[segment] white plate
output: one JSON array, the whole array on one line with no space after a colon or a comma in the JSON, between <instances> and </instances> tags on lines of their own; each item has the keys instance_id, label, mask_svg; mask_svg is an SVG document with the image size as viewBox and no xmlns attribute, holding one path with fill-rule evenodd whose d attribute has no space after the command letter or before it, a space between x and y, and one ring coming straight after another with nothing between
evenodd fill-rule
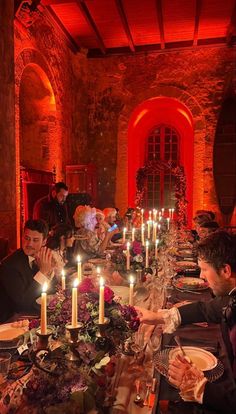
<instances>
[{"instance_id":1,"label":"white plate","mask_svg":"<svg viewBox=\"0 0 236 414\"><path fill-rule=\"evenodd\" d=\"M100 258L92 258L88 260L88 262L96 265L102 265L106 264L107 260L106 262L106 259Z\"/></svg>"},{"instance_id":2,"label":"white plate","mask_svg":"<svg viewBox=\"0 0 236 414\"><path fill-rule=\"evenodd\" d=\"M13 328L11 323L6 324L0 325L0 342L3 341L12 341L16 339L22 335L26 332L26 329L21 327L17 328L14 327Z\"/></svg>"},{"instance_id":3,"label":"white plate","mask_svg":"<svg viewBox=\"0 0 236 414\"><path fill-rule=\"evenodd\" d=\"M185 260L183 261L178 261L177 260L176 265L180 267L195 268L197 267L197 264L194 262Z\"/></svg>"},{"instance_id":4,"label":"white plate","mask_svg":"<svg viewBox=\"0 0 236 414\"><path fill-rule=\"evenodd\" d=\"M207 371L211 370L216 367L217 363L217 358L210 352L198 347L184 346L183 347L183 348L186 354L195 365L202 371ZM175 348L169 352L169 359L176 359L174 358L178 355L176 354L181 354L181 352L179 348Z\"/></svg>"},{"instance_id":5,"label":"white plate","mask_svg":"<svg viewBox=\"0 0 236 414\"><path fill-rule=\"evenodd\" d=\"M129 287L125 286L110 286L110 287L113 291L115 295L121 297L121 302L123 303L127 303L129 300Z\"/></svg>"}]
</instances>

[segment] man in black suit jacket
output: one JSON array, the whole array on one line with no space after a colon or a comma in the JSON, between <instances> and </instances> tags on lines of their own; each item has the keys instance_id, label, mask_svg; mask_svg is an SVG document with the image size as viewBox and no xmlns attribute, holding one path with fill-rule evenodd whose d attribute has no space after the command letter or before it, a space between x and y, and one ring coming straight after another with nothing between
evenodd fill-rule
<instances>
[{"instance_id":1,"label":"man in black suit jacket","mask_svg":"<svg viewBox=\"0 0 236 414\"><path fill-rule=\"evenodd\" d=\"M213 233L198 244L198 263L201 270L200 277L206 280L216 297L208 302L195 302L178 308L174 308L170 310L161 310L156 313L139 308L136 309L141 313L140 322L154 324L167 322L172 332L180 325L206 321L213 323L220 323L222 320L222 313L223 309L229 302L232 296L236 294L236 235L231 235L223 231ZM206 406L211 409L215 409L221 413L228 414L236 414L236 385L229 388L224 388L224 384L209 383L201 371L194 367L185 360L181 359L173 361L169 365L169 380L176 386L180 388L182 398L191 397L192 401L196 401ZM236 344L232 344L234 349Z\"/></svg>"},{"instance_id":2,"label":"man in black suit jacket","mask_svg":"<svg viewBox=\"0 0 236 414\"><path fill-rule=\"evenodd\" d=\"M50 282L52 271L52 251L44 246L48 232L48 225L42 220L28 220L25 224L22 239L22 247L4 259L0 267L0 323L5 322L16 313L20 313L35 314L39 312L39 308L36 301L42 290L42 285L46 282Z\"/></svg>"}]
</instances>

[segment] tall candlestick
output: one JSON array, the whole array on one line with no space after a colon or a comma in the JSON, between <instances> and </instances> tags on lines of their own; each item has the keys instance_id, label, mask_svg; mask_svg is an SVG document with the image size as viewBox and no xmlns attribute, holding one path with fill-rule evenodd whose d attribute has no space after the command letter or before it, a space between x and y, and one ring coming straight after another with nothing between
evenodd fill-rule
<instances>
[{"instance_id":1,"label":"tall candlestick","mask_svg":"<svg viewBox=\"0 0 236 414\"><path fill-rule=\"evenodd\" d=\"M149 249L149 241L146 241L146 250L145 263L145 267L148 268L149 264L149 251L148 253Z\"/></svg>"},{"instance_id":2,"label":"tall candlestick","mask_svg":"<svg viewBox=\"0 0 236 414\"><path fill-rule=\"evenodd\" d=\"M169 208L169 218L171 218L171 208Z\"/></svg>"},{"instance_id":3,"label":"tall candlestick","mask_svg":"<svg viewBox=\"0 0 236 414\"><path fill-rule=\"evenodd\" d=\"M155 222L157 218L157 211L155 208L153 211L153 221Z\"/></svg>"},{"instance_id":4,"label":"tall candlestick","mask_svg":"<svg viewBox=\"0 0 236 414\"><path fill-rule=\"evenodd\" d=\"M126 267L128 271L130 268L130 242L127 242L127 251L126 260L127 258L126 263Z\"/></svg>"},{"instance_id":5,"label":"tall candlestick","mask_svg":"<svg viewBox=\"0 0 236 414\"><path fill-rule=\"evenodd\" d=\"M141 209L141 227L143 224L144 216L143 218L144 213L144 209Z\"/></svg>"},{"instance_id":6,"label":"tall candlestick","mask_svg":"<svg viewBox=\"0 0 236 414\"><path fill-rule=\"evenodd\" d=\"M78 280L76 279L73 284L72 291L72 323L71 321L72 328L76 328L78 325L78 292L77 288L78 284Z\"/></svg>"},{"instance_id":7,"label":"tall candlestick","mask_svg":"<svg viewBox=\"0 0 236 414\"><path fill-rule=\"evenodd\" d=\"M153 235L152 240L154 242L155 242L157 234L157 223L155 222L153 222L153 232L152 237Z\"/></svg>"},{"instance_id":8,"label":"tall candlestick","mask_svg":"<svg viewBox=\"0 0 236 414\"><path fill-rule=\"evenodd\" d=\"M157 259L157 251L159 243L159 239L156 239L155 244L155 259Z\"/></svg>"},{"instance_id":9,"label":"tall candlestick","mask_svg":"<svg viewBox=\"0 0 236 414\"><path fill-rule=\"evenodd\" d=\"M78 281L78 285L82 280L82 274L81 261L81 257L79 254L77 257L77 269Z\"/></svg>"},{"instance_id":10,"label":"tall candlestick","mask_svg":"<svg viewBox=\"0 0 236 414\"><path fill-rule=\"evenodd\" d=\"M169 231L170 222L170 218L168 216L167 221L167 228Z\"/></svg>"},{"instance_id":11,"label":"tall candlestick","mask_svg":"<svg viewBox=\"0 0 236 414\"><path fill-rule=\"evenodd\" d=\"M103 277L100 277L100 282L99 299L99 324L104 324L104 281Z\"/></svg>"},{"instance_id":12,"label":"tall candlestick","mask_svg":"<svg viewBox=\"0 0 236 414\"><path fill-rule=\"evenodd\" d=\"M171 216L173 220L174 217L174 208L172 208L171 211L172 211L172 215Z\"/></svg>"},{"instance_id":13,"label":"tall candlestick","mask_svg":"<svg viewBox=\"0 0 236 414\"><path fill-rule=\"evenodd\" d=\"M132 306L134 305L134 277L132 276L130 276L130 283L129 298L129 305Z\"/></svg>"},{"instance_id":14,"label":"tall candlestick","mask_svg":"<svg viewBox=\"0 0 236 414\"><path fill-rule=\"evenodd\" d=\"M132 240L131 238L132 242L134 242L135 238L135 228L132 228Z\"/></svg>"},{"instance_id":15,"label":"tall candlestick","mask_svg":"<svg viewBox=\"0 0 236 414\"><path fill-rule=\"evenodd\" d=\"M150 209L149 214L149 221L153 220L152 219L152 211Z\"/></svg>"},{"instance_id":16,"label":"tall candlestick","mask_svg":"<svg viewBox=\"0 0 236 414\"><path fill-rule=\"evenodd\" d=\"M62 290L65 290L66 289L65 280L65 273L64 268L61 273L61 278Z\"/></svg>"},{"instance_id":17,"label":"tall candlestick","mask_svg":"<svg viewBox=\"0 0 236 414\"><path fill-rule=\"evenodd\" d=\"M161 211L161 215L164 216L164 208L162 208Z\"/></svg>"},{"instance_id":18,"label":"tall candlestick","mask_svg":"<svg viewBox=\"0 0 236 414\"><path fill-rule=\"evenodd\" d=\"M145 243L144 237L145 225L146 224L142 224L141 231L141 240L143 247Z\"/></svg>"},{"instance_id":19,"label":"tall candlestick","mask_svg":"<svg viewBox=\"0 0 236 414\"><path fill-rule=\"evenodd\" d=\"M150 238L150 232L151 220L148 220L147 223L148 229L148 233L147 236L149 240Z\"/></svg>"},{"instance_id":20,"label":"tall candlestick","mask_svg":"<svg viewBox=\"0 0 236 414\"><path fill-rule=\"evenodd\" d=\"M126 239L126 234L127 230L125 227L123 230L123 243L125 243Z\"/></svg>"},{"instance_id":21,"label":"tall candlestick","mask_svg":"<svg viewBox=\"0 0 236 414\"><path fill-rule=\"evenodd\" d=\"M44 283L41 295L41 327L40 325L42 335L46 335L47 333L47 292L46 294L47 288L47 283Z\"/></svg>"}]
</instances>

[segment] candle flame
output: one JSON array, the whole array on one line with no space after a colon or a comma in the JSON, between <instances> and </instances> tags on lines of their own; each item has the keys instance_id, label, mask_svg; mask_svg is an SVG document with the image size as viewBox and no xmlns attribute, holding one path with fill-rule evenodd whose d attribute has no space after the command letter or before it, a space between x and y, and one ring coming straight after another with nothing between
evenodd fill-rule
<instances>
[{"instance_id":1,"label":"candle flame","mask_svg":"<svg viewBox=\"0 0 236 414\"><path fill-rule=\"evenodd\" d=\"M100 277L100 286L104 286L105 282L103 277Z\"/></svg>"},{"instance_id":2,"label":"candle flame","mask_svg":"<svg viewBox=\"0 0 236 414\"><path fill-rule=\"evenodd\" d=\"M130 246L130 242L127 242L127 250L129 250Z\"/></svg>"},{"instance_id":3,"label":"candle flame","mask_svg":"<svg viewBox=\"0 0 236 414\"><path fill-rule=\"evenodd\" d=\"M47 291L48 285L47 283L44 283L42 289L42 293L45 293Z\"/></svg>"},{"instance_id":4,"label":"candle flame","mask_svg":"<svg viewBox=\"0 0 236 414\"><path fill-rule=\"evenodd\" d=\"M131 274L130 279L130 284L134 284L134 278Z\"/></svg>"},{"instance_id":5,"label":"candle flame","mask_svg":"<svg viewBox=\"0 0 236 414\"><path fill-rule=\"evenodd\" d=\"M96 269L98 274L100 274L101 270L100 267L96 267L98 268Z\"/></svg>"},{"instance_id":6,"label":"candle flame","mask_svg":"<svg viewBox=\"0 0 236 414\"><path fill-rule=\"evenodd\" d=\"M146 243L146 247L150 246L149 245L149 241L147 239Z\"/></svg>"},{"instance_id":7,"label":"candle flame","mask_svg":"<svg viewBox=\"0 0 236 414\"><path fill-rule=\"evenodd\" d=\"M61 272L61 275L64 276L65 276L65 273L64 268Z\"/></svg>"},{"instance_id":8,"label":"candle flame","mask_svg":"<svg viewBox=\"0 0 236 414\"><path fill-rule=\"evenodd\" d=\"M77 257L77 262L81 262L81 256L79 254Z\"/></svg>"},{"instance_id":9,"label":"candle flame","mask_svg":"<svg viewBox=\"0 0 236 414\"><path fill-rule=\"evenodd\" d=\"M126 232L127 230L127 228L125 228L124 227L123 232Z\"/></svg>"},{"instance_id":10,"label":"candle flame","mask_svg":"<svg viewBox=\"0 0 236 414\"><path fill-rule=\"evenodd\" d=\"M156 245L157 247L159 243L159 239L156 239L155 244L156 242Z\"/></svg>"},{"instance_id":11,"label":"candle flame","mask_svg":"<svg viewBox=\"0 0 236 414\"><path fill-rule=\"evenodd\" d=\"M73 283L73 287L76 288L78 285L78 279L75 279Z\"/></svg>"}]
</instances>

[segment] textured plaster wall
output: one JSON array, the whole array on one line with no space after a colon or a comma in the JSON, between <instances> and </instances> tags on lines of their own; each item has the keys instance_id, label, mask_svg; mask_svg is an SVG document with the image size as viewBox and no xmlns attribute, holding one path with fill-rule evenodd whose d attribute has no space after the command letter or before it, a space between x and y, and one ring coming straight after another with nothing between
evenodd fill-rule
<instances>
[{"instance_id":1,"label":"textured plaster wall","mask_svg":"<svg viewBox=\"0 0 236 414\"><path fill-rule=\"evenodd\" d=\"M124 211L127 206L127 130L130 117L135 107L143 101L151 97L160 96L174 97L184 103L189 109L192 114L194 122L194 152L193 211L202 208L210 208L217 212L220 219L218 204L214 186L213 169L213 146L217 121L223 98L230 84L235 80L235 50L228 48L218 48L214 47L185 51L181 51L158 54L150 53L133 56L121 56L89 60L89 93L90 97L89 108L89 156L99 165L100 199L101 204L116 204Z\"/></svg>"}]
</instances>

